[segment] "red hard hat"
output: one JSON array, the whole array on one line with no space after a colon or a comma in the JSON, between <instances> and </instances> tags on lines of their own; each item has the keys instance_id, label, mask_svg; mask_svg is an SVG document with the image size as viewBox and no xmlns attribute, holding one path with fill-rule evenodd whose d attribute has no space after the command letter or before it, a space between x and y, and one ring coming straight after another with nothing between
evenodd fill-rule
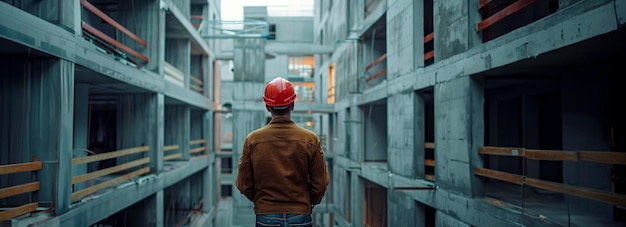
<instances>
[{"instance_id":1,"label":"red hard hat","mask_svg":"<svg viewBox=\"0 0 626 227\"><path fill-rule=\"evenodd\" d=\"M266 105L271 106L285 106L293 103L296 98L296 94L294 90L293 86L290 82L285 79L281 77L277 77L273 79L273 80L266 84L265 90L264 94L263 99Z\"/></svg>"}]
</instances>

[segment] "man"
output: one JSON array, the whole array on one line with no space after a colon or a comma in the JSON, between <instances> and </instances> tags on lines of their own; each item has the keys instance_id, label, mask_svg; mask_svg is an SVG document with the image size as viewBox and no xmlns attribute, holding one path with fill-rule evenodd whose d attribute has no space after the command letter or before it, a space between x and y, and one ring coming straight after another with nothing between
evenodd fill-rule
<instances>
[{"instance_id":1,"label":"man","mask_svg":"<svg viewBox=\"0 0 626 227\"><path fill-rule=\"evenodd\" d=\"M240 192L254 203L254 211L256 215L256 226L312 226L312 219L311 215L313 206L319 204L324 195L330 180L320 141L316 134L295 124L291 119L291 112L293 112L296 95L292 84L282 77L278 77L266 84L265 91L263 98L267 110L272 114L272 119L267 125L248 134L243 146L242 156L239 161L236 185Z\"/></svg>"}]
</instances>

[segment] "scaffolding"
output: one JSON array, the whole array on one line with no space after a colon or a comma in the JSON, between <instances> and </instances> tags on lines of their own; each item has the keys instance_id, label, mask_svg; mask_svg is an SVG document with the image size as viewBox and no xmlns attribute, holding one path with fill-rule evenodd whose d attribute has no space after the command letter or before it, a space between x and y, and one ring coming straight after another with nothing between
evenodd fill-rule
<instances>
[{"instance_id":1,"label":"scaffolding","mask_svg":"<svg viewBox=\"0 0 626 227\"><path fill-rule=\"evenodd\" d=\"M243 20L219 20L205 21L198 29L203 38L208 39L219 39L242 38L260 38L273 39L275 36L275 28L266 21L260 20L247 19Z\"/></svg>"}]
</instances>

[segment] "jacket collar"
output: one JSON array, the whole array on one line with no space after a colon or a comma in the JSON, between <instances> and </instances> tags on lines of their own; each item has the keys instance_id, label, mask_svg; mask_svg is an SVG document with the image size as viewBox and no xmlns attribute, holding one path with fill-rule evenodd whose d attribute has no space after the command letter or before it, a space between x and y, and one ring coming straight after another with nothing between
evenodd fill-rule
<instances>
[{"instance_id":1,"label":"jacket collar","mask_svg":"<svg viewBox=\"0 0 626 227\"><path fill-rule=\"evenodd\" d=\"M269 124L278 124L291 123L295 123L290 117L284 116L275 116L277 117L273 117Z\"/></svg>"}]
</instances>

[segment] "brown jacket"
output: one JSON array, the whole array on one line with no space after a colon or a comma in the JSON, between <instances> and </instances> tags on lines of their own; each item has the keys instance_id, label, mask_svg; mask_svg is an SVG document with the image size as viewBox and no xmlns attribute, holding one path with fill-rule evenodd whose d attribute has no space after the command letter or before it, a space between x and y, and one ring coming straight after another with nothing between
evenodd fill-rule
<instances>
[{"instance_id":1,"label":"brown jacket","mask_svg":"<svg viewBox=\"0 0 626 227\"><path fill-rule=\"evenodd\" d=\"M236 185L240 192L254 203L254 210L256 214L287 213L311 214L313 205L319 204L324 195L330 180L320 141L316 134L295 124L290 117L273 117L269 124L248 134L243 146L242 156L239 161Z\"/></svg>"}]
</instances>

